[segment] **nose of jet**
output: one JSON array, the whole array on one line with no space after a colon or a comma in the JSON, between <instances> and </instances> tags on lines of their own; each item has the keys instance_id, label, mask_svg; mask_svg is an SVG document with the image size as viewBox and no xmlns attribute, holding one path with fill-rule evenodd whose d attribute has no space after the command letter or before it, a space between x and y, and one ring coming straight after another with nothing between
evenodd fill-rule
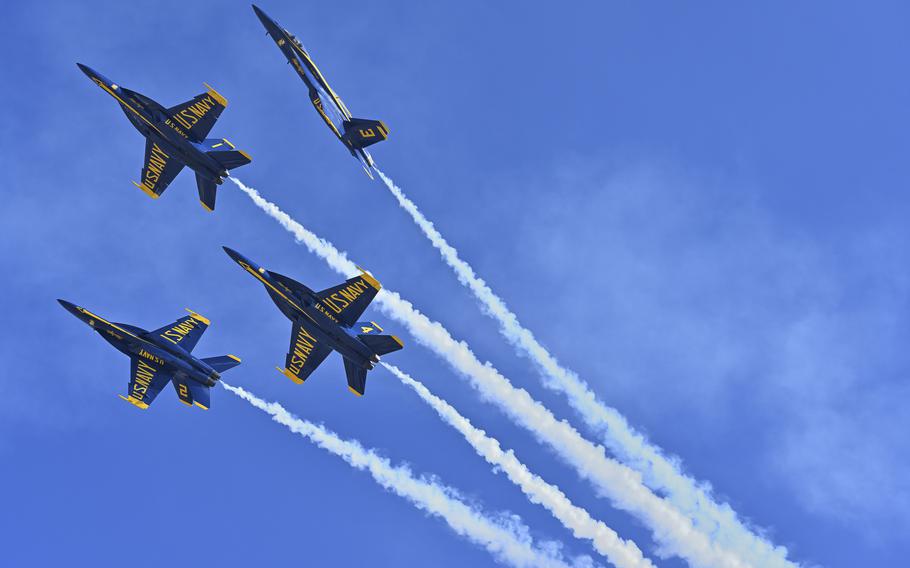
<instances>
[{"instance_id":1,"label":"nose of jet","mask_svg":"<svg viewBox=\"0 0 910 568\"><path fill-rule=\"evenodd\" d=\"M97 80L103 83L108 86L111 86L112 84L108 79L101 74L86 65L77 62L77 65L83 73L85 73L90 79Z\"/></svg>"},{"instance_id":2,"label":"nose of jet","mask_svg":"<svg viewBox=\"0 0 910 568\"><path fill-rule=\"evenodd\" d=\"M229 257L239 264L242 263L247 265L251 267L251 268L255 268L256 266L253 262L242 255L238 252L226 246L223 246L224 251L228 254Z\"/></svg>"},{"instance_id":3,"label":"nose of jet","mask_svg":"<svg viewBox=\"0 0 910 568\"><path fill-rule=\"evenodd\" d=\"M76 305L72 304L72 303L62 299L56 300L68 311L77 317L81 317L81 314L78 309Z\"/></svg>"},{"instance_id":4,"label":"nose of jet","mask_svg":"<svg viewBox=\"0 0 910 568\"><path fill-rule=\"evenodd\" d=\"M258 7L254 3L252 7L255 13L265 27L271 31L270 28L277 27L276 23Z\"/></svg>"}]
</instances>

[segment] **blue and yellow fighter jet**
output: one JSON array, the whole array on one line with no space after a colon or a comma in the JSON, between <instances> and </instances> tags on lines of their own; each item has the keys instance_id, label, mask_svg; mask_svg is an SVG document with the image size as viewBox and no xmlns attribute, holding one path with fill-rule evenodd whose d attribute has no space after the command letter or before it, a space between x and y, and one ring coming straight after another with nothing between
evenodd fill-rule
<instances>
[{"instance_id":1,"label":"blue and yellow fighter jet","mask_svg":"<svg viewBox=\"0 0 910 568\"><path fill-rule=\"evenodd\" d=\"M118 395L123 399L142 409L146 409L169 381L173 383L180 401L188 405L208 409L210 405L210 389L219 379L221 373L238 365L241 360L232 354L198 359L190 353L210 323L208 319L190 310L189 315L159 329L150 332L128 324L111 322L81 307L61 299L59 303L68 311L91 327L118 350L131 358L131 374L126 396Z\"/></svg>"},{"instance_id":2,"label":"blue and yellow fighter jet","mask_svg":"<svg viewBox=\"0 0 910 568\"><path fill-rule=\"evenodd\" d=\"M271 37L308 87L310 100L326 124L351 153L355 157L360 161L368 176L372 179L371 169L374 165L373 159L365 149L368 146L387 139L389 132L383 121L354 118L323 76L300 41L292 34L281 27L254 4L253 9Z\"/></svg>"},{"instance_id":3,"label":"blue and yellow fighter jet","mask_svg":"<svg viewBox=\"0 0 910 568\"><path fill-rule=\"evenodd\" d=\"M384 330L373 321L361 322L357 321L380 289L381 284L367 272L318 293L290 278L263 268L228 247L224 247L225 252L246 271L262 283L276 305L292 322L292 332L285 367L277 370L298 384L302 384L333 350L342 354L349 389L360 397L364 394L367 371L373 368L381 356L401 349L404 345L396 336L378 334Z\"/></svg>"},{"instance_id":4,"label":"blue and yellow fighter jet","mask_svg":"<svg viewBox=\"0 0 910 568\"><path fill-rule=\"evenodd\" d=\"M157 199L183 168L188 166L195 171L200 202L209 212L215 209L216 185L220 185L231 170L249 163L251 159L247 153L237 149L227 139L206 137L227 105L227 100L208 85L206 92L188 101L167 109L144 95L118 85L87 66L77 63L78 67L101 88L117 100L128 118L146 139L145 160L141 175L141 183L132 183L151 197Z\"/></svg>"}]
</instances>

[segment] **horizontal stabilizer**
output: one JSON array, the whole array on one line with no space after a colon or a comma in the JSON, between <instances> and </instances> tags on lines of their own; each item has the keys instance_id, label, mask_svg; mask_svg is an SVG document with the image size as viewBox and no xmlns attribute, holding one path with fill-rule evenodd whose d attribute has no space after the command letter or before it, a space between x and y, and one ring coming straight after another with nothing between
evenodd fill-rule
<instances>
[{"instance_id":1,"label":"horizontal stabilizer","mask_svg":"<svg viewBox=\"0 0 910 568\"><path fill-rule=\"evenodd\" d=\"M215 181L196 172L196 180L200 203L206 210L210 212L214 211L216 198L216 183Z\"/></svg>"},{"instance_id":2,"label":"horizontal stabilizer","mask_svg":"<svg viewBox=\"0 0 910 568\"><path fill-rule=\"evenodd\" d=\"M376 143L387 139L389 132L383 121L364 119L352 118L349 120L344 121L344 133L342 138L350 144L354 149L361 149Z\"/></svg>"},{"instance_id":3,"label":"horizontal stabilizer","mask_svg":"<svg viewBox=\"0 0 910 568\"><path fill-rule=\"evenodd\" d=\"M207 364L220 374L240 364L240 359L233 355L229 355L217 356L204 358L200 359Z\"/></svg>"},{"instance_id":4,"label":"horizontal stabilizer","mask_svg":"<svg viewBox=\"0 0 910 568\"><path fill-rule=\"evenodd\" d=\"M344 366L350 391L359 396L363 395L365 391L365 385L367 369L352 362L346 358L344 358Z\"/></svg>"},{"instance_id":5,"label":"horizontal stabilizer","mask_svg":"<svg viewBox=\"0 0 910 568\"><path fill-rule=\"evenodd\" d=\"M203 143L206 153L214 159L226 170L231 170L250 163L252 158L245 151L237 149L233 144L226 139L206 139Z\"/></svg>"},{"instance_id":6,"label":"horizontal stabilizer","mask_svg":"<svg viewBox=\"0 0 910 568\"><path fill-rule=\"evenodd\" d=\"M363 334L358 336L361 341L376 355L381 356L399 350L403 348L403 344L395 335L375 335Z\"/></svg>"},{"instance_id":7,"label":"horizontal stabilizer","mask_svg":"<svg viewBox=\"0 0 910 568\"><path fill-rule=\"evenodd\" d=\"M197 406L205 410L210 409L210 388L195 381L182 379L175 377L172 381L180 401L189 406Z\"/></svg>"}]
</instances>

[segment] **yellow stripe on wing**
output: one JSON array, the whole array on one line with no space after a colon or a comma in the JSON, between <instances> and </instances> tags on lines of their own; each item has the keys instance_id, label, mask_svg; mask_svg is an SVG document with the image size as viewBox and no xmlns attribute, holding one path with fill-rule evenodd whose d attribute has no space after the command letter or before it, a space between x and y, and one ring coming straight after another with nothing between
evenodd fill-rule
<instances>
[{"instance_id":1,"label":"yellow stripe on wing","mask_svg":"<svg viewBox=\"0 0 910 568\"><path fill-rule=\"evenodd\" d=\"M279 367L276 367L276 371L277 370L285 376L292 380L295 384L303 384L304 380L298 377L292 373L287 368L283 369Z\"/></svg>"},{"instance_id":2,"label":"yellow stripe on wing","mask_svg":"<svg viewBox=\"0 0 910 568\"><path fill-rule=\"evenodd\" d=\"M224 97L209 85L206 83L202 83L207 89L207 93L213 97L221 106L226 107L228 104L228 100Z\"/></svg>"},{"instance_id":3,"label":"yellow stripe on wing","mask_svg":"<svg viewBox=\"0 0 910 568\"><path fill-rule=\"evenodd\" d=\"M143 410L147 409L149 405L131 396L127 397L120 395L117 396L126 401Z\"/></svg>"},{"instance_id":4,"label":"yellow stripe on wing","mask_svg":"<svg viewBox=\"0 0 910 568\"><path fill-rule=\"evenodd\" d=\"M184 308L190 314L192 318L197 320L207 325L211 323L209 319L197 313L189 308Z\"/></svg>"},{"instance_id":5,"label":"yellow stripe on wing","mask_svg":"<svg viewBox=\"0 0 910 568\"><path fill-rule=\"evenodd\" d=\"M161 196L154 192L143 183L141 184L134 181L132 183L138 188L140 189L150 197L153 199L157 199Z\"/></svg>"}]
</instances>

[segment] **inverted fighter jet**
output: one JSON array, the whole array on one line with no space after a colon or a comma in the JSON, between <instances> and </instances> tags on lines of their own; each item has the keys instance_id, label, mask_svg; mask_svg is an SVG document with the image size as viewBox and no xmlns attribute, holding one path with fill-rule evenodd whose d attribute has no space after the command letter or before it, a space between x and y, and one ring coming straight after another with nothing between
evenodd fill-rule
<instances>
[{"instance_id":1,"label":"inverted fighter jet","mask_svg":"<svg viewBox=\"0 0 910 568\"><path fill-rule=\"evenodd\" d=\"M359 160L368 176L372 179L371 169L374 165L373 159L365 148L388 138L389 130L382 121L354 118L323 76L300 41L292 34L281 27L254 4L253 9L271 37L307 86L311 102L327 125L354 157Z\"/></svg>"},{"instance_id":2,"label":"inverted fighter jet","mask_svg":"<svg viewBox=\"0 0 910 568\"><path fill-rule=\"evenodd\" d=\"M107 93L116 99L130 121L146 138L145 159L140 183L132 183L152 198L157 199L186 165L195 171L200 202L207 211L214 211L217 187L228 175L228 171L249 163L251 159L247 153L234 147L226 138L206 138L226 105L228 100L206 84L207 91L186 102L167 109L144 95L115 84L101 74L82 64L77 64L82 71Z\"/></svg>"},{"instance_id":3,"label":"inverted fighter jet","mask_svg":"<svg viewBox=\"0 0 910 568\"><path fill-rule=\"evenodd\" d=\"M339 285L317 292L290 278L263 268L228 247L224 247L225 252L246 271L262 283L272 299L284 315L292 321L292 332L285 367L277 370L298 384L302 384L333 350L342 354L349 390L359 396L364 394L367 371L373 368L380 356L401 349L404 345L395 335L380 335L383 329L373 321L357 322L382 285L366 272Z\"/></svg>"},{"instance_id":4,"label":"inverted fighter jet","mask_svg":"<svg viewBox=\"0 0 910 568\"><path fill-rule=\"evenodd\" d=\"M187 405L208 409L210 405L210 389L219 379L221 373L239 364L241 360L233 355L198 358L190 353L210 323L208 319L190 310L190 315L182 317L173 323L150 332L128 324L111 322L81 307L61 299L57 300L65 309L98 332L105 340L131 359L131 373L126 396L118 395L124 400L142 409L146 409L168 382L172 382L180 401Z\"/></svg>"}]
</instances>

